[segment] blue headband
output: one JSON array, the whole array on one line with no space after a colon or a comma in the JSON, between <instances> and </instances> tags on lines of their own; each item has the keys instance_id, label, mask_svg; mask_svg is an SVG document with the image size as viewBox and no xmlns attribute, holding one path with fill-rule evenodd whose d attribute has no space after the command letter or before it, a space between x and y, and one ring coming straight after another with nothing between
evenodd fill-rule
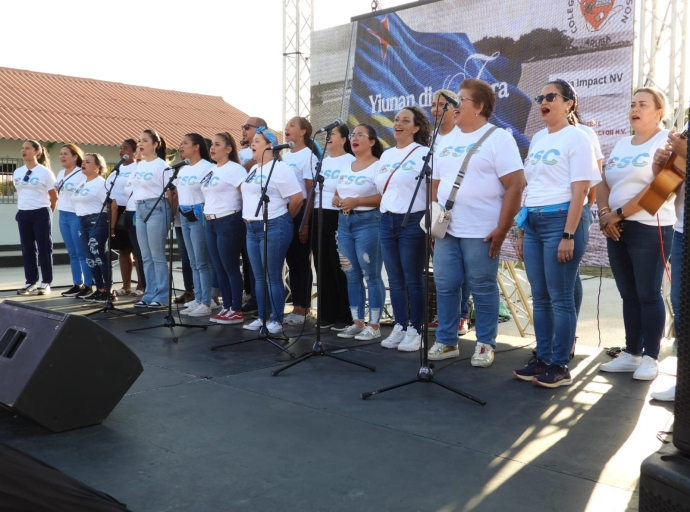
<instances>
[{"instance_id":1,"label":"blue headband","mask_svg":"<svg viewBox=\"0 0 690 512\"><path fill-rule=\"evenodd\" d=\"M263 126L261 126L256 128L256 133L264 135L271 143L271 144L275 146L279 144L278 143L276 136L269 131L268 131L267 127Z\"/></svg>"}]
</instances>

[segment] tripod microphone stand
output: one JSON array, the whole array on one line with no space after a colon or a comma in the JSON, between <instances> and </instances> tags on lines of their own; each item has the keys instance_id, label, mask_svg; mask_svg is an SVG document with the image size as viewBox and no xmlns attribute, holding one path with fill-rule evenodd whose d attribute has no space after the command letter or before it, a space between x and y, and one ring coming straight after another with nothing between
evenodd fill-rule
<instances>
[{"instance_id":1,"label":"tripod microphone stand","mask_svg":"<svg viewBox=\"0 0 690 512\"><path fill-rule=\"evenodd\" d=\"M448 100L444 105L441 117L434 131L429 152L424 158L424 163L417 179L418 181L407 212L401 226L405 229L409 220L410 213L423 179L426 184L425 221L425 280L424 285L425 303L421 342L420 367L416 378L411 380L393 385L374 391L361 393L361 398L366 399L371 396L416 383L429 383L434 384L467 398L482 405L486 405L485 401L434 379L433 365L429 364L428 355L428 331L429 283L429 265L431 234L431 172L430 161L432 157L436 138L449 105Z\"/></svg>"},{"instance_id":2,"label":"tripod microphone stand","mask_svg":"<svg viewBox=\"0 0 690 512\"><path fill-rule=\"evenodd\" d=\"M317 277L317 306L316 333L315 331L316 340L310 352L276 370L271 371L271 375L276 376L287 369L309 359L316 356L327 357L375 371L375 367L353 361L337 356L326 351L321 341L321 330L322 278L321 274L322 260L323 202L323 194L324 178L321 172L322 164L325 153L325 149L317 162L315 180L317 185L312 188L306 204L305 214L299 231L303 230L307 217L306 213L314 201L316 186L319 188L319 203L317 215L318 222L317 235L317 263L316 267ZM331 132L329 129L326 136L326 148L331 136Z\"/></svg>"},{"instance_id":3,"label":"tripod microphone stand","mask_svg":"<svg viewBox=\"0 0 690 512\"><path fill-rule=\"evenodd\" d=\"M263 254L264 258L263 271L263 282L262 286L263 294L262 300L263 314L261 319L262 325L256 338L234 342L216 345L211 348L212 351L222 348L246 343L251 341L262 340L267 341L293 358L296 357L294 353L280 344L288 340L288 338L278 337L274 338L270 336L267 325L267 319L269 315L268 308L268 223L268 204L271 200L268 196L267 191L274 168L279 156L279 151L274 150L272 164L268 176L264 185L261 190L261 197L256 209L255 217L257 217L263 206L263 219L262 217L264 241L263 242ZM285 300L283 296L281 303Z\"/></svg>"},{"instance_id":4,"label":"tripod microphone stand","mask_svg":"<svg viewBox=\"0 0 690 512\"><path fill-rule=\"evenodd\" d=\"M206 325L186 324L181 322L176 322L172 312L172 295L173 241L173 217L171 216L168 228L169 284L168 311L163 323L158 325L124 331L129 333L158 328L168 328L171 333L172 341L177 343L178 339L174 329L176 327L193 328L200 328L205 331L209 327ZM167 191L176 189L172 182L177 178L178 170L183 166L175 167L180 164L176 164L173 168L173 173L160 195L149 212L143 220L146 225L156 207L166 194ZM168 209L169 205L166 198L164 209Z\"/></svg>"}]
</instances>

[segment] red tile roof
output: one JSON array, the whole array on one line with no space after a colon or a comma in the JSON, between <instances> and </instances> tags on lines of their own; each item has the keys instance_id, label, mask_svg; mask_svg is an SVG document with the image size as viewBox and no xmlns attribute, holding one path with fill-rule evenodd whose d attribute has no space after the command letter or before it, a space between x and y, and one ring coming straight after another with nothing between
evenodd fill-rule
<instances>
[{"instance_id":1,"label":"red tile roof","mask_svg":"<svg viewBox=\"0 0 690 512\"><path fill-rule=\"evenodd\" d=\"M241 124L249 117L219 97L173 91L74 77L20 70L0 67L0 138L19 139L32 138L47 141L116 146L127 138L137 138L144 128L155 128L167 141L169 147L176 147L185 133L197 132L208 138L219 131L229 131L239 144L241 137Z\"/></svg>"}]
</instances>

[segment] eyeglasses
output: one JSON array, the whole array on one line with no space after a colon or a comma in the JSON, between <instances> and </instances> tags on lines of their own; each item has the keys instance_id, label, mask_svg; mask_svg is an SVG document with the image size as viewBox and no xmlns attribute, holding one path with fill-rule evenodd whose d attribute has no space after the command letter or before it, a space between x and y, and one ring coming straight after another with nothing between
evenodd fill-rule
<instances>
[{"instance_id":1,"label":"eyeglasses","mask_svg":"<svg viewBox=\"0 0 690 512\"><path fill-rule=\"evenodd\" d=\"M348 135L348 137L350 140L359 139L368 139L369 137L370 136L366 133L360 133L362 132L358 133L352 133Z\"/></svg>"},{"instance_id":2,"label":"eyeglasses","mask_svg":"<svg viewBox=\"0 0 690 512\"><path fill-rule=\"evenodd\" d=\"M28 182L30 178L31 173L32 175L32 170L27 170L27 171L24 177L23 178L23 182Z\"/></svg>"},{"instance_id":3,"label":"eyeglasses","mask_svg":"<svg viewBox=\"0 0 690 512\"><path fill-rule=\"evenodd\" d=\"M556 97L560 96L561 97L565 99L567 101L571 99L569 98L568 98L558 93L556 93L552 92L545 95L539 95L534 98L534 99L537 104L541 104L545 98L549 103L554 101Z\"/></svg>"},{"instance_id":4,"label":"eyeglasses","mask_svg":"<svg viewBox=\"0 0 690 512\"><path fill-rule=\"evenodd\" d=\"M471 98L465 97L460 97L458 98L462 101L466 101L464 100L469 101L475 102L477 101Z\"/></svg>"},{"instance_id":5,"label":"eyeglasses","mask_svg":"<svg viewBox=\"0 0 690 512\"><path fill-rule=\"evenodd\" d=\"M245 124L240 127L245 130L249 130L251 128L258 128L257 126L249 124Z\"/></svg>"}]
</instances>

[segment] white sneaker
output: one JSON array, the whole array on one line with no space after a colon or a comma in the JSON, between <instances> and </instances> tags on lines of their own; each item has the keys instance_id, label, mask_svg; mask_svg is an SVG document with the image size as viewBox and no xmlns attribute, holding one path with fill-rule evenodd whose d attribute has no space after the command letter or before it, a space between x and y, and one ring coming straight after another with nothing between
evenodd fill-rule
<instances>
[{"instance_id":1,"label":"white sneaker","mask_svg":"<svg viewBox=\"0 0 690 512\"><path fill-rule=\"evenodd\" d=\"M647 381L654 380L658 375L658 361L650 356L643 356L640 363L638 368L634 371L633 377L634 379Z\"/></svg>"},{"instance_id":2,"label":"white sneaker","mask_svg":"<svg viewBox=\"0 0 690 512\"><path fill-rule=\"evenodd\" d=\"M41 283L40 287L38 289L38 295L50 295L51 293L51 289L49 284L45 283Z\"/></svg>"},{"instance_id":3,"label":"white sneaker","mask_svg":"<svg viewBox=\"0 0 690 512\"><path fill-rule=\"evenodd\" d=\"M675 401L676 387L675 385L670 388L666 390L662 391L654 392L651 393L651 398L655 400L671 402Z\"/></svg>"},{"instance_id":4,"label":"white sneaker","mask_svg":"<svg viewBox=\"0 0 690 512\"><path fill-rule=\"evenodd\" d=\"M198 304L200 303L195 300L190 300L192 301L186 302L183 306L186 308L188 308L196 304Z\"/></svg>"},{"instance_id":5,"label":"white sneaker","mask_svg":"<svg viewBox=\"0 0 690 512\"><path fill-rule=\"evenodd\" d=\"M192 311L187 314L191 317L197 317L208 316L212 315L212 308L202 303L199 306Z\"/></svg>"},{"instance_id":6,"label":"white sneaker","mask_svg":"<svg viewBox=\"0 0 690 512\"><path fill-rule=\"evenodd\" d=\"M283 328L282 324L275 321L271 321L267 323L267 328L270 334L277 334L282 332Z\"/></svg>"},{"instance_id":7,"label":"white sneaker","mask_svg":"<svg viewBox=\"0 0 690 512\"><path fill-rule=\"evenodd\" d=\"M338 333L337 336L343 338L353 338L357 335L361 333L364 329L359 327L355 324L351 324L353 325L348 326L345 330Z\"/></svg>"},{"instance_id":8,"label":"white sneaker","mask_svg":"<svg viewBox=\"0 0 690 512\"><path fill-rule=\"evenodd\" d=\"M200 306L202 305L202 303L194 301L191 302L186 304L191 304L179 312L180 315L189 315L193 312Z\"/></svg>"},{"instance_id":9,"label":"white sneaker","mask_svg":"<svg viewBox=\"0 0 690 512\"><path fill-rule=\"evenodd\" d=\"M250 323L243 326L243 329L255 331L260 330L262 326L263 325L261 320L257 319Z\"/></svg>"},{"instance_id":10,"label":"white sneaker","mask_svg":"<svg viewBox=\"0 0 690 512\"><path fill-rule=\"evenodd\" d=\"M474 367L490 367L494 360L494 349L491 345L481 342L477 342L475 347L475 351L471 359L471 365Z\"/></svg>"},{"instance_id":11,"label":"white sneaker","mask_svg":"<svg viewBox=\"0 0 690 512\"><path fill-rule=\"evenodd\" d=\"M210 307L213 311L213 309L217 309L222 308L222 305L217 303L212 299L211 300Z\"/></svg>"},{"instance_id":12,"label":"white sneaker","mask_svg":"<svg viewBox=\"0 0 690 512\"><path fill-rule=\"evenodd\" d=\"M292 319L292 318L294 315L294 313L289 313L285 315L284 314L283 324L289 324Z\"/></svg>"},{"instance_id":13,"label":"white sneaker","mask_svg":"<svg viewBox=\"0 0 690 512\"><path fill-rule=\"evenodd\" d=\"M380 329L374 329L370 326L366 326L361 332L355 336L355 339L358 340L368 341L377 338L381 337Z\"/></svg>"},{"instance_id":14,"label":"white sneaker","mask_svg":"<svg viewBox=\"0 0 690 512\"><path fill-rule=\"evenodd\" d=\"M623 351L619 356L610 362L600 366L600 371L613 372L635 372L641 364L642 358L638 356L633 356L633 355Z\"/></svg>"},{"instance_id":15,"label":"white sneaker","mask_svg":"<svg viewBox=\"0 0 690 512\"><path fill-rule=\"evenodd\" d=\"M400 324L396 324L390 335L386 339L382 340L381 345L383 347L392 349L397 348L404 339L406 334L403 328Z\"/></svg>"},{"instance_id":16,"label":"white sneaker","mask_svg":"<svg viewBox=\"0 0 690 512\"><path fill-rule=\"evenodd\" d=\"M409 352L413 352L419 350L421 346L421 336L413 326L409 326L407 330L404 338L402 342L397 347L399 351Z\"/></svg>"},{"instance_id":17,"label":"white sneaker","mask_svg":"<svg viewBox=\"0 0 690 512\"><path fill-rule=\"evenodd\" d=\"M437 342L429 349L428 356L429 360L436 361L459 356L459 350L457 345L452 346L450 345L446 345Z\"/></svg>"}]
</instances>

